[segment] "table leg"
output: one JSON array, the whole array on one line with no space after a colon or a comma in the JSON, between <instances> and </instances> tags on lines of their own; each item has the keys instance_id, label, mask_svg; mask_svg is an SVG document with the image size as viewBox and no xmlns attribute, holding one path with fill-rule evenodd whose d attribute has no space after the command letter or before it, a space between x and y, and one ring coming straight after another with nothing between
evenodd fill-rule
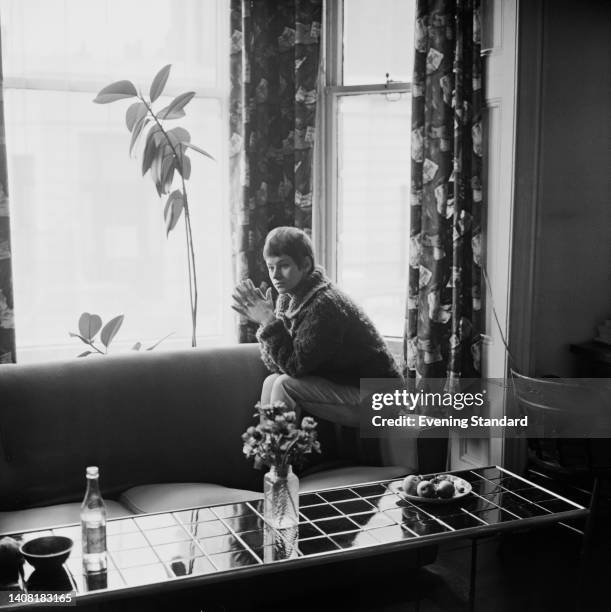
<instances>
[{"instance_id":1,"label":"table leg","mask_svg":"<svg viewBox=\"0 0 611 612\"><path fill-rule=\"evenodd\" d=\"M579 604L583 604L588 588L588 578L590 574L592 559L593 528L597 517L598 502L600 486L599 478L595 478L594 480L590 503L589 515L586 520L580 556L580 562L577 586L577 600Z\"/></svg>"},{"instance_id":2,"label":"table leg","mask_svg":"<svg viewBox=\"0 0 611 612\"><path fill-rule=\"evenodd\" d=\"M590 502L589 514L586 520L581 554L582 562L590 557L592 541L592 533L596 518L598 506L599 490L600 487L599 478L595 478L593 484Z\"/></svg>"},{"instance_id":3,"label":"table leg","mask_svg":"<svg viewBox=\"0 0 611 612\"><path fill-rule=\"evenodd\" d=\"M477 539L473 538L471 541L471 558L470 577L469 600L469 611L474 612L475 608L475 595L476 583L477 561Z\"/></svg>"},{"instance_id":4,"label":"table leg","mask_svg":"<svg viewBox=\"0 0 611 612\"><path fill-rule=\"evenodd\" d=\"M417 577L416 582L416 590L415 609L414 607L415 612L420 612L420 607L421 587L420 585L421 581L421 577ZM421 552L419 547L416 550L416 562L417 572L420 574L422 570L422 567L420 563L420 556Z\"/></svg>"}]
</instances>

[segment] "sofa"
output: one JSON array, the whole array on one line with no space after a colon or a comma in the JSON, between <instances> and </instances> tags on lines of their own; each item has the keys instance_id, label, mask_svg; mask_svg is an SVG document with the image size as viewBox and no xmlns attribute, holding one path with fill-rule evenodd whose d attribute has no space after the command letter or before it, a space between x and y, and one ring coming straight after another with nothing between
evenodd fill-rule
<instances>
[{"instance_id":1,"label":"sofa","mask_svg":"<svg viewBox=\"0 0 611 612\"><path fill-rule=\"evenodd\" d=\"M85 467L92 464L100 466L100 484L110 518L139 513L193 507L206 504L230 503L261 498L262 476L243 455L240 436L253 421L253 407L259 398L262 382L268 373L260 360L258 345L237 345L232 347L91 357L51 363L0 366L0 534L77 522L85 487ZM331 486L399 477L415 469L415 465L383 465L389 453L379 449L377 465L362 465L362 443L342 443L342 432L333 424L320 422L323 454L301 477L302 491Z\"/></svg>"}]
</instances>

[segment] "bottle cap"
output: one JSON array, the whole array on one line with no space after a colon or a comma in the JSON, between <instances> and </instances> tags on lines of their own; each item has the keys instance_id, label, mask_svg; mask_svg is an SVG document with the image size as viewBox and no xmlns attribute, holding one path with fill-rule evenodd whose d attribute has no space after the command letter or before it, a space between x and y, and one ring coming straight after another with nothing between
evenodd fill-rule
<instances>
[{"instance_id":1,"label":"bottle cap","mask_svg":"<svg viewBox=\"0 0 611 612\"><path fill-rule=\"evenodd\" d=\"M97 466L88 466L86 469L86 473L87 477L92 478L97 478L99 475L99 471Z\"/></svg>"}]
</instances>

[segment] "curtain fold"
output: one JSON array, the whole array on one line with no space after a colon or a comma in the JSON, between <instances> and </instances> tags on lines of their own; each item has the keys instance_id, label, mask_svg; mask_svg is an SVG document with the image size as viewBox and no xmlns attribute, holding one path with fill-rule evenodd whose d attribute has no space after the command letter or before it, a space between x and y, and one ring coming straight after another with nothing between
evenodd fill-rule
<instances>
[{"instance_id":1,"label":"curtain fold","mask_svg":"<svg viewBox=\"0 0 611 612\"><path fill-rule=\"evenodd\" d=\"M231 224L235 278L239 281L249 278L258 286L267 282L268 274L261 254L265 237L270 230L281 225L295 226L310 232L312 223L312 179L322 14L322 0L231 0L230 178ZM239 342L254 342L256 326L241 319L238 332Z\"/></svg>"},{"instance_id":2,"label":"curtain fold","mask_svg":"<svg viewBox=\"0 0 611 612\"><path fill-rule=\"evenodd\" d=\"M480 33L480 0L418 0L415 33L415 54L412 90L412 135L410 264L404 345L406 372L409 377L445 378L447 389L454 389L460 378L480 377L482 317L482 146L482 67Z\"/></svg>"},{"instance_id":3,"label":"curtain fold","mask_svg":"<svg viewBox=\"0 0 611 612\"><path fill-rule=\"evenodd\" d=\"M0 363L16 362L14 319L10 232L7 159L4 114L2 58L0 53Z\"/></svg>"}]
</instances>

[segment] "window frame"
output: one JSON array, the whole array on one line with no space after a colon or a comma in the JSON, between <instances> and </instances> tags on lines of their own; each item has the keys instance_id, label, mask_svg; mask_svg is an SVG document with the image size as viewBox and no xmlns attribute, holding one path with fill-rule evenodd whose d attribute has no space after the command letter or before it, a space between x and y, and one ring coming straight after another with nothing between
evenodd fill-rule
<instances>
[{"instance_id":1,"label":"window frame","mask_svg":"<svg viewBox=\"0 0 611 612\"><path fill-rule=\"evenodd\" d=\"M339 148L338 106L340 98L347 96L392 93L411 95L412 86L411 82L395 81L357 85L343 85L344 0L327 0L325 4L325 22L323 30L322 64L323 80L322 91L319 97L320 108L319 117L319 143L317 147L315 169L315 182L316 204L313 215L313 239L318 258L332 281L337 282L339 277L341 229L341 209L339 199L341 188ZM386 336L387 340L402 340L402 336ZM408 264L409 255L406 249L407 259Z\"/></svg>"}]
</instances>

